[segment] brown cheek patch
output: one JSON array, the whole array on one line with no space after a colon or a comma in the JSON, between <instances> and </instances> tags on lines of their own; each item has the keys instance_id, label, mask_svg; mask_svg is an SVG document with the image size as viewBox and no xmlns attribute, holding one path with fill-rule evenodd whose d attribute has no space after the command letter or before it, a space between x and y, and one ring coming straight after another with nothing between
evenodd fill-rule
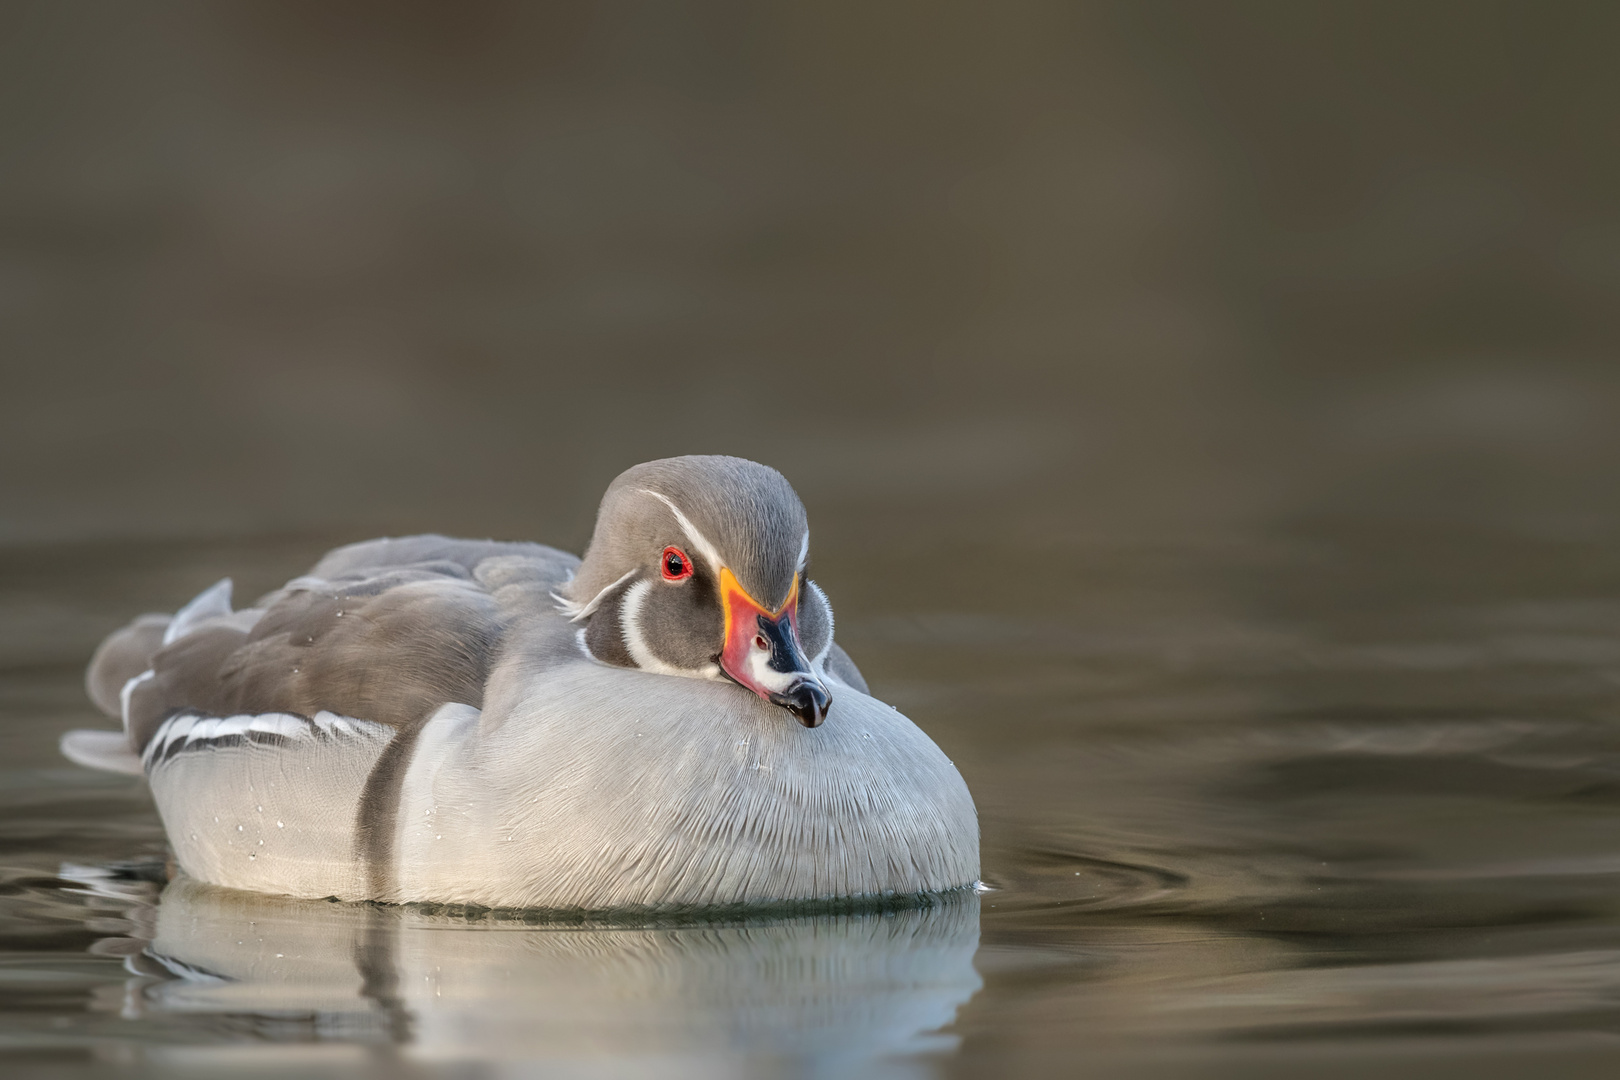
<instances>
[{"instance_id":1,"label":"brown cheek patch","mask_svg":"<svg viewBox=\"0 0 1620 1080\"><path fill-rule=\"evenodd\" d=\"M585 632L586 645L592 656L601 662L623 667L635 667L636 665L627 648L623 637L621 621L623 590L604 601L590 617Z\"/></svg>"},{"instance_id":2,"label":"brown cheek patch","mask_svg":"<svg viewBox=\"0 0 1620 1080\"><path fill-rule=\"evenodd\" d=\"M684 583L674 584L655 582L640 607L640 626L645 643L659 659L677 668L696 670L712 662L721 648L724 629L723 616L712 583L706 587L696 577Z\"/></svg>"}]
</instances>

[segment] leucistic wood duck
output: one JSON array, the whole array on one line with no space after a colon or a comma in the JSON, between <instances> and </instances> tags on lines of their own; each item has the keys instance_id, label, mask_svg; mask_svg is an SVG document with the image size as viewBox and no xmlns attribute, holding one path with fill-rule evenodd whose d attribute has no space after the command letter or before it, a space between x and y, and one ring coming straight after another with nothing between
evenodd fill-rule
<instances>
[{"instance_id":1,"label":"leucistic wood duck","mask_svg":"<svg viewBox=\"0 0 1620 1080\"><path fill-rule=\"evenodd\" d=\"M124 730L69 732L62 751L78 764L146 775L181 870L208 883L300 897L563 909L711 905L929 893L971 886L979 876L977 814L954 765L912 721L870 695L860 672L834 640L831 604L805 571L810 545L804 506L778 471L739 458L696 456L653 461L623 472L606 491L584 560L547 546L422 536L361 542L329 552L312 570L242 610L231 610L229 579L207 589L173 616L142 616L101 644L86 675L91 696Z\"/></svg>"}]
</instances>

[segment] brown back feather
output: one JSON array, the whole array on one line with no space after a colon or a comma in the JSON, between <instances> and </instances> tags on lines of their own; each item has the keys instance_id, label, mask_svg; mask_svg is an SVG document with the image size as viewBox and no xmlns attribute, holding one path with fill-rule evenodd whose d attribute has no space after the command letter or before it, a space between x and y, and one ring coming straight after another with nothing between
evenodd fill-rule
<instances>
[{"instance_id":1,"label":"brown back feather","mask_svg":"<svg viewBox=\"0 0 1620 1080\"><path fill-rule=\"evenodd\" d=\"M130 697L131 745L140 751L165 718L182 709L217 716L279 712L308 716L323 711L403 728L415 727L448 701L482 707L483 687L502 635L495 600L456 566L449 574L433 568L409 568L351 581L299 583L267 598L271 603L250 632L222 624L206 625L157 652L152 661L153 677L139 684Z\"/></svg>"}]
</instances>

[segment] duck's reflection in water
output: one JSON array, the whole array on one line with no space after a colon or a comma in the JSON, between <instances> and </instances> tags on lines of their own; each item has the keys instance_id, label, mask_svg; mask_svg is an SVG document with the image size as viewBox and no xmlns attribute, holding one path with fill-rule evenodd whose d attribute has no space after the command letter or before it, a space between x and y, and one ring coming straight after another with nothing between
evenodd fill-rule
<instances>
[{"instance_id":1,"label":"duck's reflection in water","mask_svg":"<svg viewBox=\"0 0 1620 1080\"><path fill-rule=\"evenodd\" d=\"M532 925L517 917L446 915L413 909L274 898L206 886L181 877L168 885L150 918L147 944L127 940L131 969L152 980L133 988L139 1009L235 1017L258 1039L395 1043L424 1058L706 1067L740 1059L793 1059L815 1071L950 1049L955 1039L939 1032L982 984L972 962L979 936L978 898L966 895L922 909L710 924L581 926Z\"/></svg>"}]
</instances>

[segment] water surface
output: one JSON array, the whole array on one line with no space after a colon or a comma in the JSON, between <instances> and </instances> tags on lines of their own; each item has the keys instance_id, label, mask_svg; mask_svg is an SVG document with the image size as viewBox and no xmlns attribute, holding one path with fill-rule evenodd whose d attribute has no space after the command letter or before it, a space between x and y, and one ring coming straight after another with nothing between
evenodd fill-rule
<instances>
[{"instance_id":1,"label":"water surface","mask_svg":"<svg viewBox=\"0 0 1620 1080\"><path fill-rule=\"evenodd\" d=\"M1620 602L1609 599L1620 561L1595 544L1482 535L1463 550L1448 536L1341 529L1183 545L1066 539L917 553L871 532L859 551L832 549L824 577L841 608L840 633L879 691L923 724L960 765L982 810L986 893L917 910L666 923L551 923L520 915L275 900L171 880L161 828L139 782L80 771L54 757L59 731L96 721L78 686L83 657L110 621L180 594L228 564L249 587L272 581L319 553L320 537L11 549L3 562L5 760L0 821L0 1044L10 1059L74 1073L135 1064L159 1071L417 1069L430 1076L532 1067L597 1074L926 1075L1074 1068L1110 1075L1290 1075L1294 1069L1485 1075L1612 1069L1620 1053L1620 745L1614 703L1620 669ZM981 586L941 603L934 574L967 560L1020 567L1057 587Z\"/></svg>"}]
</instances>

